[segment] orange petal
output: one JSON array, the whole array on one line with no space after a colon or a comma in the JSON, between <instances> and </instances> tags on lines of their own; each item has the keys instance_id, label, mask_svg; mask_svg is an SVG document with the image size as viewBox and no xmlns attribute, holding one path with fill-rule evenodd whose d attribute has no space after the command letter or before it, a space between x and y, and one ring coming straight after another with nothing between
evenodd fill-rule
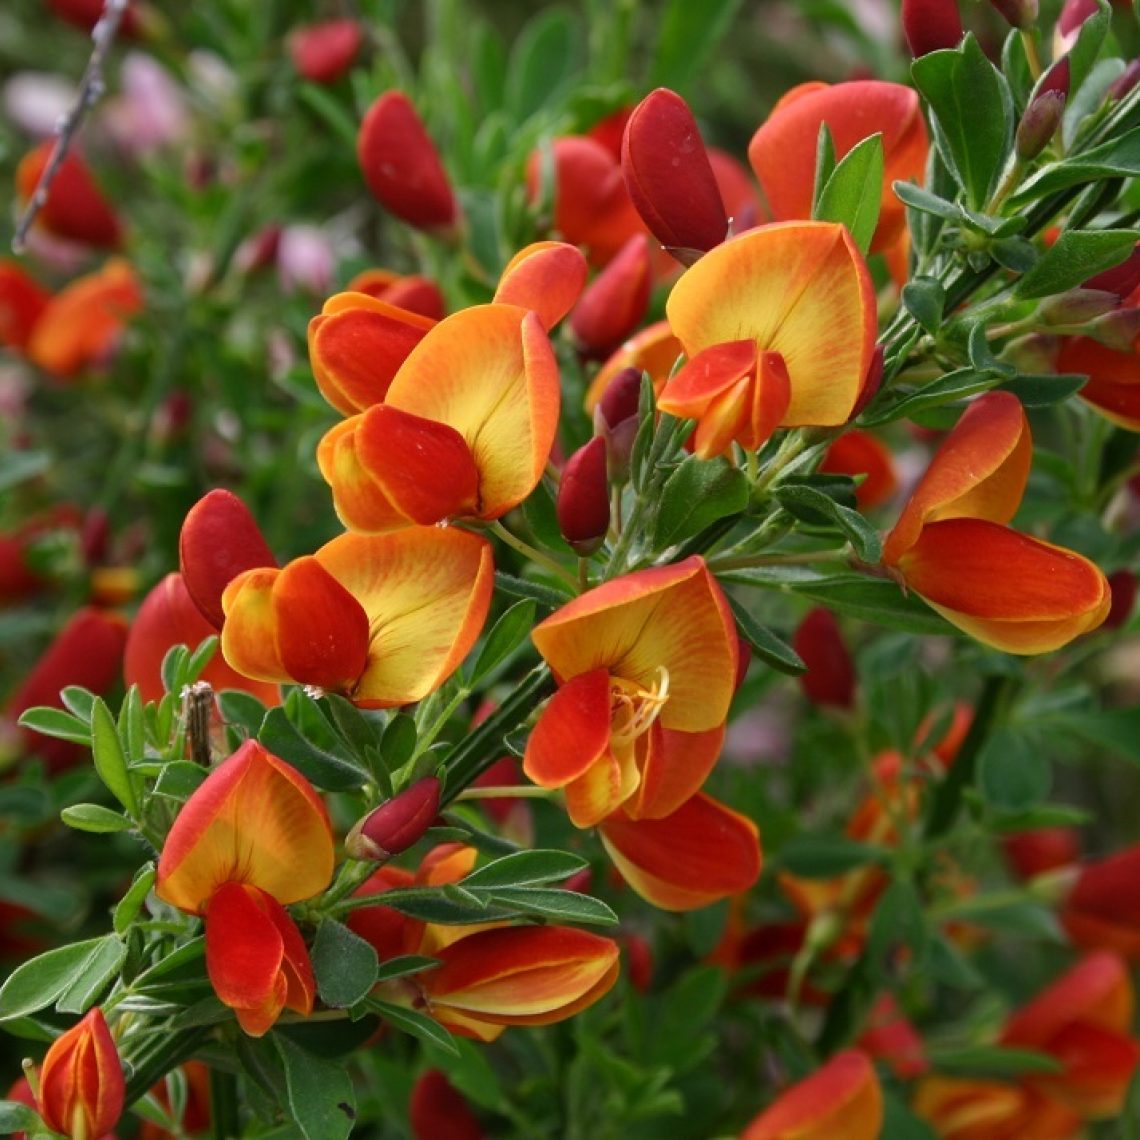
<instances>
[{"instance_id":1,"label":"orange petal","mask_svg":"<svg viewBox=\"0 0 1140 1140\"><path fill-rule=\"evenodd\" d=\"M541 787L560 788L581 776L607 752L610 741L610 678L607 670L599 668L571 678L557 690L543 711L528 740L523 763L524 774Z\"/></svg>"},{"instance_id":2,"label":"orange petal","mask_svg":"<svg viewBox=\"0 0 1140 1140\"><path fill-rule=\"evenodd\" d=\"M379 536L341 535L317 551L315 558L359 601L368 617L371 634L368 663L350 697L364 707L385 707L415 702L440 686L451 675L478 639L489 607L493 585L493 564L490 544L476 535L453 529L418 527Z\"/></svg>"},{"instance_id":3,"label":"orange petal","mask_svg":"<svg viewBox=\"0 0 1140 1140\"><path fill-rule=\"evenodd\" d=\"M690 357L711 346L748 337L755 339L758 351L781 354L791 382L791 398L781 426L829 426L844 423L852 412L870 363L876 331L876 312L873 286L865 264L844 226L820 222L771 224L753 229L715 248L687 271L675 285L666 306L669 323Z\"/></svg>"},{"instance_id":4,"label":"orange petal","mask_svg":"<svg viewBox=\"0 0 1140 1140\"><path fill-rule=\"evenodd\" d=\"M645 233L636 233L625 242L617 254L585 290L570 316L570 326L575 344L583 354L599 358L606 356L637 328L646 313L652 284L652 267L650 240Z\"/></svg>"},{"instance_id":5,"label":"orange petal","mask_svg":"<svg viewBox=\"0 0 1140 1140\"><path fill-rule=\"evenodd\" d=\"M272 587L272 604L276 613L277 649L286 672L297 682L337 690L351 688L365 668L368 654L369 632L368 617L358 601L313 556L305 556L289 563L277 576Z\"/></svg>"},{"instance_id":6,"label":"orange petal","mask_svg":"<svg viewBox=\"0 0 1140 1140\"><path fill-rule=\"evenodd\" d=\"M750 339L727 342L711 346L693 356L667 380L658 398L659 411L678 417L697 419L706 411L714 398L730 390L737 382L750 376L757 368L759 355L754 341Z\"/></svg>"},{"instance_id":7,"label":"orange petal","mask_svg":"<svg viewBox=\"0 0 1140 1140\"><path fill-rule=\"evenodd\" d=\"M221 635L221 651L226 663L243 676L262 681L284 683L292 680L281 659L277 642L278 632L277 617L272 598L273 586L280 572L276 567L248 570L228 583L222 597L225 620Z\"/></svg>"},{"instance_id":8,"label":"orange petal","mask_svg":"<svg viewBox=\"0 0 1140 1140\"><path fill-rule=\"evenodd\" d=\"M385 397L392 379L405 359L436 322L389 303L359 294L341 294L337 305L326 304L323 314L310 320L308 335L310 358L318 388L331 405L345 415L352 415L382 401Z\"/></svg>"},{"instance_id":9,"label":"orange petal","mask_svg":"<svg viewBox=\"0 0 1140 1140\"><path fill-rule=\"evenodd\" d=\"M601 668L646 690L662 682L662 669L668 673L668 698L660 716L662 727L698 733L723 724L733 692L738 653L734 620L718 585L698 555L679 563L640 571L604 584L569 603L537 626L532 634L535 645L561 681Z\"/></svg>"},{"instance_id":10,"label":"orange petal","mask_svg":"<svg viewBox=\"0 0 1140 1140\"><path fill-rule=\"evenodd\" d=\"M635 891L652 904L666 910L693 910L747 889L757 880L761 865L758 831L751 821L703 794L696 794L671 815L661 819L635 821L615 816L600 824L601 839L615 865Z\"/></svg>"},{"instance_id":11,"label":"orange petal","mask_svg":"<svg viewBox=\"0 0 1140 1140\"><path fill-rule=\"evenodd\" d=\"M227 882L238 882L262 889L283 905L309 898L323 890L331 880L334 856L330 823L323 801L300 773L251 739L214 770L184 804L168 835L159 862L155 891L165 902L191 913L200 914L218 887Z\"/></svg>"},{"instance_id":12,"label":"orange petal","mask_svg":"<svg viewBox=\"0 0 1140 1140\"><path fill-rule=\"evenodd\" d=\"M554 926L489 929L456 941L438 953L442 965L422 975L422 985L433 1012L442 1007L497 1025L543 1025L562 1020L598 1000L616 981L620 953L614 941L577 929Z\"/></svg>"},{"instance_id":13,"label":"orange petal","mask_svg":"<svg viewBox=\"0 0 1140 1140\"><path fill-rule=\"evenodd\" d=\"M881 1088L874 1067L864 1053L857 1050L847 1050L836 1055L820 1069L782 1094L773 1105L752 1121L742 1134L741 1140L878 1140L882 1129L884 1112Z\"/></svg>"},{"instance_id":14,"label":"orange petal","mask_svg":"<svg viewBox=\"0 0 1140 1140\"><path fill-rule=\"evenodd\" d=\"M1032 1137L1042 1140L1068 1140L1079 1133L1082 1121L1063 1105L1028 1088L996 1081L930 1076L918 1083L913 1102L915 1114L935 1127L939 1136L945 1140L1013 1140Z\"/></svg>"},{"instance_id":15,"label":"orange petal","mask_svg":"<svg viewBox=\"0 0 1140 1140\"><path fill-rule=\"evenodd\" d=\"M467 441L479 472L479 518L498 518L529 495L542 475L556 433L560 399L559 371L551 344L537 315L512 305L492 304L465 309L445 319L415 348L393 381L386 400L392 407L451 426Z\"/></svg>"},{"instance_id":16,"label":"orange petal","mask_svg":"<svg viewBox=\"0 0 1140 1140\"><path fill-rule=\"evenodd\" d=\"M478 510L479 474L471 450L461 434L450 426L382 404L370 409L360 417L354 437L355 454L361 468L379 489L385 502L390 503L403 516L420 525L430 525L452 518L475 514Z\"/></svg>"},{"instance_id":17,"label":"orange petal","mask_svg":"<svg viewBox=\"0 0 1140 1140\"><path fill-rule=\"evenodd\" d=\"M1057 372L1087 373L1089 380L1077 395L1111 421L1131 431L1140 431L1140 362L1135 351L1125 352L1110 348L1088 338L1066 337L1062 341L1056 362Z\"/></svg>"},{"instance_id":18,"label":"orange petal","mask_svg":"<svg viewBox=\"0 0 1140 1140\"><path fill-rule=\"evenodd\" d=\"M429 278L416 275L402 275L383 269L369 269L357 274L347 284L346 291L364 293L376 299L435 321L442 319L446 310L445 300L437 284Z\"/></svg>"},{"instance_id":19,"label":"orange petal","mask_svg":"<svg viewBox=\"0 0 1140 1140\"><path fill-rule=\"evenodd\" d=\"M844 474L865 477L855 490L857 504L861 510L869 510L890 500L896 494L898 483L891 453L882 442L866 431L851 429L830 444L818 469L822 473Z\"/></svg>"},{"instance_id":20,"label":"orange petal","mask_svg":"<svg viewBox=\"0 0 1140 1140\"><path fill-rule=\"evenodd\" d=\"M319 440L316 457L321 474L332 490L334 510L346 528L366 533L378 533L408 526L412 522L390 499L362 464L359 453L357 436L364 419L363 413L335 425Z\"/></svg>"},{"instance_id":21,"label":"orange petal","mask_svg":"<svg viewBox=\"0 0 1140 1140\"><path fill-rule=\"evenodd\" d=\"M925 523L943 519L974 518L1005 524L1013 518L1024 492L1032 459L1032 438L1023 408L1015 396L1006 392L988 392L969 406L938 450L884 544L884 563L893 566L916 541Z\"/></svg>"},{"instance_id":22,"label":"orange petal","mask_svg":"<svg viewBox=\"0 0 1140 1140\"><path fill-rule=\"evenodd\" d=\"M656 391L660 392L683 349L679 341L666 321L658 321L636 333L608 358L590 384L585 400L585 410L591 414L614 377L626 368L632 367L649 374Z\"/></svg>"},{"instance_id":23,"label":"orange petal","mask_svg":"<svg viewBox=\"0 0 1140 1140\"><path fill-rule=\"evenodd\" d=\"M632 819L660 819L678 810L697 793L714 767L722 748L725 731L723 725L707 731L694 733L664 729L648 734L648 745L641 771L641 779L637 794L626 806L626 814Z\"/></svg>"},{"instance_id":24,"label":"orange petal","mask_svg":"<svg viewBox=\"0 0 1140 1140\"><path fill-rule=\"evenodd\" d=\"M917 542L898 563L905 583L952 623L983 643L1011 653L1033 654L1051 651L1098 627L1107 615L1112 599L1106 578L1092 562L1069 550L1025 536L1005 527L976 519L949 519L925 525Z\"/></svg>"},{"instance_id":25,"label":"orange petal","mask_svg":"<svg viewBox=\"0 0 1140 1140\"><path fill-rule=\"evenodd\" d=\"M601 754L598 760L564 787L564 802L570 821L578 828L594 827L617 811L637 789L640 778L636 756L638 750L649 739L647 735L637 742L617 742ZM660 730L656 724L653 729Z\"/></svg>"},{"instance_id":26,"label":"orange petal","mask_svg":"<svg viewBox=\"0 0 1140 1140\"><path fill-rule=\"evenodd\" d=\"M167 652L180 643L193 650L204 640L218 632L203 617L191 598L181 575L173 573L163 578L146 596L131 623L124 653L123 672L126 685L138 684L143 702L161 700L165 692L160 668ZM277 685L250 679L229 665L221 652L217 653L200 676L216 690L240 690L251 693L266 705L278 704L280 699Z\"/></svg>"},{"instance_id":27,"label":"orange petal","mask_svg":"<svg viewBox=\"0 0 1140 1140\"><path fill-rule=\"evenodd\" d=\"M1132 959L1140 959L1140 912L1133 886L1140 874L1140 846L1132 845L1105 858L1088 862L1082 865L1075 885L1065 902L1061 920L1075 944L1090 949L1112 949ZM1054 865L1073 862L1076 857L1074 837L1068 828L1048 848L1060 848L1062 854ZM1019 838L1047 837L1049 833L1030 832Z\"/></svg>"},{"instance_id":28,"label":"orange petal","mask_svg":"<svg viewBox=\"0 0 1140 1140\"><path fill-rule=\"evenodd\" d=\"M565 242L541 241L527 246L514 255L502 272L494 297L496 303L512 305L531 310L537 314L544 328L549 331L569 313L584 288L588 274L588 266L584 256L578 248Z\"/></svg>"},{"instance_id":29,"label":"orange petal","mask_svg":"<svg viewBox=\"0 0 1140 1140\"><path fill-rule=\"evenodd\" d=\"M57 376L67 378L102 360L112 350L128 320L142 309L143 299L135 274L128 263L115 258L98 271L73 281L50 300L34 326L27 348L28 357L39 367Z\"/></svg>"},{"instance_id":30,"label":"orange petal","mask_svg":"<svg viewBox=\"0 0 1140 1140\"><path fill-rule=\"evenodd\" d=\"M37 1108L50 1131L72 1137L79 1136L102 1137L109 1133L119 1121L125 1102L125 1081L121 1060L102 1011L98 1006L90 1010L81 1021L58 1037L47 1051L40 1070Z\"/></svg>"},{"instance_id":31,"label":"orange petal","mask_svg":"<svg viewBox=\"0 0 1140 1140\"><path fill-rule=\"evenodd\" d=\"M882 208L871 249L876 253L893 244L905 227L905 209L891 188L895 180L922 182L929 143L917 95L909 86L873 80L861 80L828 86L820 83L804 84L785 95L752 138L747 153L775 220L805 219L811 217L818 137L821 124L827 122L838 160L845 156L858 142L876 133L883 134L884 168Z\"/></svg>"}]
</instances>

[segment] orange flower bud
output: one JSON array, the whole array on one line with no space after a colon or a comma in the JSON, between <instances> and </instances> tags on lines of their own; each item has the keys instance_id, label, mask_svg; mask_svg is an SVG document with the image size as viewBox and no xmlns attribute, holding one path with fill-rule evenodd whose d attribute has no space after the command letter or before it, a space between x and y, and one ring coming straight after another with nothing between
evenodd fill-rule
<instances>
[{"instance_id":1,"label":"orange flower bud","mask_svg":"<svg viewBox=\"0 0 1140 1140\"><path fill-rule=\"evenodd\" d=\"M818 705L828 705L850 710L854 705L856 681L853 662L844 642L835 616L826 608L816 607L807 614L797 629L793 639L793 648L807 666L807 671L798 678L809 700Z\"/></svg>"},{"instance_id":2,"label":"orange flower bud","mask_svg":"<svg viewBox=\"0 0 1140 1140\"><path fill-rule=\"evenodd\" d=\"M865 1054L856 1049L838 1053L819 1070L781 1095L773 1105L752 1121L742 1134L741 1140L878 1140L883 1122L883 1105L881 1089L874 1068Z\"/></svg>"},{"instance_id":3,"label":"orange flower bud","mask_svg":"<svg viewBox=\"0 0 1140 1140\"><path fill-rule=\"evenodd\" d=\"M693 115L681 95L661 87L644 98L633 111L626 126L622 146L622 168L630 198L653 235L683 264L691 264L703 253L725 239L728 223L720 192Z\"/></svg>"},{"instance_id":4,"label":"orange flower bud","mask_svg":"<svg viewBox=\"0 0 1140 1140\"><path fill-rule=\"evenodd\" d=\"M917 58L935 50L957 47L964 34L956 0L902 0L902 11L901 16L904 34L912 55Z\"/></svg>"},{"instance_id":5,"label":"orange flower bud","mask_svg":"<svg viewBox=\"0 0 1140 1140\"><path fill-rule=\"evenodd\" d=\"M441 1070L431 1069L422 1073L416 1080L410 1097L408 1115L414 1140L483 1140L484 1133L468 1102L450 1083Z\"/></svg>"},{"instance_id":6,"label":"orange flower bud","mask_svg":"<svg viewBox=\"0 0 1140 1140\"><path fill-rule=\"evenodd\" d=\"M591 441L576 451L565 463L557 495L556 508L559 527L563 537L582 558L601 547L609 527L610 511L605 441L600 437L594 437Z\"/></svg>"},{"instance_id":7,"label":"orange flower bud","mask_svg":"<svg viewBox=\"0 0 1140 1140\"><path fill-rule=\"evenodd\" d=\"M230 581L243 571L255 568L276 566L277 562L248 507L232 492L219 488L206 493L188 512L181 528L179 543L180 567L185 588L204 618L219 631L225 618L221 602L223 592Z\"/></svg>"},{"instance_id":8,"label":"orange flower bud","mask_svg":"<svg viewBox=\"0 0 1140 1140\"><path fill-rule=\"evenodd\" d=\"M50 299L50 294L44 289L14 261L0 258L0 345L22 352L29 342L35 325Z\"/></svg>"},{"instance_id":9,"label":"orange flower bud","mask_svg":"<svg viewBox=\"0 0 1140 1140\"><path fill-rule=\"evenodd\" d=\"M622 247L618 253L582 295L570 315L570 327L579 350L592 356L603 357L630 335L641 321L647 309L652 282L652 269L648 236L635 233Z\"/></svg>"},{"instance_id":10,"label":"orange flower bud","mask_svg":"<svg viewBox=\"0 0 1140 1140\"><path fill-rule=\"evenodd\" d=\"M436 321L441 320L446 313L446 304L438 285L428 278L416 275L400 275L384 269L364 270L349 281L345 291L364 293L388 304Z\"/></svg>"},{"instance_id":11,"label":"orange flower bud","mask_svg":"<svg viewBox=\"0 0 1140 1140\"><path fill-rule=\"evenodd\" d=\"M438 812L441 788L440 781L435 776L427 776L411 785L375 809L354 826L345 840L345 850L350 857L363 860L385 860L404 851L418 841L432 824Z\"/></svg>"},{"instance_id":12,"label":"orange flower bud","mask_svg":"<svg viewBox=\"0 0 1140 1140\"><path fill-rule=\"evenodd\" d=\"M74 152L69 152L57 169L44 203L37 215L37 224L56 236L103 249L116 248L122 241L122 228L118 218L96 184L86 163ZM17 168L16 183L18 194L25 201L31 198L49 161L55 143L46 140L25 156Z\"/></svg>"},{"instance_id":13,"label":"orange flower bud","mask_svg":"<svg viewBox=\"0 0 1140 1140\"><path fill-rule=\"evenodd\" d=\"M101 1009L97 1007L89 1011L81 1021L54 1041L46 1054L41 1068L38 1107L45 1124L53 1131L75 1140L92 1140L105 1135L115 1126L124 1109L125 1083L121 1061Z\"/></svg>"},{"instance_id":14,"label":"orange flower bud","mask_svg":"<svg viewBox=\"0 0 1140 1140\"><path fill-rule=\"evenodd\" d=\"M363 38L362 28L356 20L345 18L295 28L288 38L288 48L294 67L303 78L318 84L332 84L350 69L359 51Z\"/></svg>"},{"instance_id":15,"label":"orange flower bud","mask_svg":"<svg viewBox=\"0 0 1140 1140\"><path fill-rule=\"evenodd\" d=\"M390 91L380 95L365 115L358 137L357 155L365 181L374 196L388 211L417 229L446 231L454 228L459 218L459 208L440 158L411 101L402 92Z\"/></svg>"},{"instance_id":16,"label":"orange flower bud","mask_svg":"<svg viewBox=\"0 0 1140 1140\"><path fill-rule=\"evenodd\" d=\"M82 608L71 617L10 699L5 710L6 716L15 721L25 710L37 706L62 707L60 691L67 686L79 685L101 695L109 692L119 675L127 632L126 622L117 615L93 608ZM43 736L30 730L23 730L28 749L42 757L53 772L75 764L88 751L78 744Z\"/></svg>"}]
</instances>

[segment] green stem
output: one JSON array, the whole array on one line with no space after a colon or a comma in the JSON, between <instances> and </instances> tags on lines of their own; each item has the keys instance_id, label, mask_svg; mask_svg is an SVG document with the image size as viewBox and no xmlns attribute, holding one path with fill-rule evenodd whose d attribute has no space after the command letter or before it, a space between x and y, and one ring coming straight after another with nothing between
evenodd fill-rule
<instances>
[{"instance_id":1,"label":"green stem","mask_svg":"<svg viewBox=\"0 0 1140 1140\"><path fill-rule=\"evenodd\" d=\"M152 1047L127 1058L131 1065L131 1073L126 1085L125 1104L132 1104L148 1092L150 1088L166 1074L190 1058L196 1049L211 1033L210 1027L201 1026L175 1033L155 1033L156 1043Z\"/></svg>"},{"instance_id":2,"label":"green stem","mask_svg":"<svg viewBox=\"0 0 1140 1140\"><path fill-rule=\"evenodd\" d=\"M714 572L769 566L790 565L806 565L831 562L847 562L851 553L850 548L846 546L837 551L810 551L779 554L761 554L732 557L712 557L708 559L708 567Z\"/></svg>"},{"instance_id":3,"label":"green stem","mask_svg":"<svg viewBox=\"0 0 1140 1140\"><path fill-rule=\"evenodd\" d=\"M452 802L457 802L497 798L533 798L538 799L553 798L556 793L553 789L532 785L511 785L509 786L494 786L468 787L457 795Z\"/></svg>"},{"instance_id":4,"label":"green stem","mask_svg":"<svg viewBox=\"0 0 1140 1140\"><path fill-rule=\"evenodd\" d=\"M549 571L576 591L578 587L577 579L553 559L512 533L500 521L496 520L489 524L488 529L509 546L533 562Z\"/></svg>"},{"instance_id":5,"label":"green stem","mask_svg":"<svg viewBox=\"0 0 1140 1140\"><path fill-rule=\"evenodd\" d=\"M209 1071L210 1085L210 1109L211 1135L214 1140L224 1140L239 1135L240 1128L238 1106L237 1083L236 1074L223 1071L212 1067Z\"/></svg>"}]
</instances>

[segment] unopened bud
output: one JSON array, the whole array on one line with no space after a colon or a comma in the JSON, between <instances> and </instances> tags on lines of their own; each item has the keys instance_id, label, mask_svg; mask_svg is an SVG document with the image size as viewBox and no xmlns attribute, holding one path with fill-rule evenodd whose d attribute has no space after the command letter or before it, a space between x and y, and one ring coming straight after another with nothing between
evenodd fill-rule
<instances>
[{"instance_id":1,"label":"unopened bud","mask_svg":"<svg viewBox=\"0 0 1140 1140\"><path fill-rule=\"evenodd\" d=\"M1027 374L1045 374L1055 372L1059 341L1057 336L1039 333L1034 333L1009 342L1002 353L1002 359L1016 367L1018 371Z\"/></svg>"},{"instance_id":2,"label":"unopened bud","mask_svg":"<svg viewBox=\"0 0 1140 1140\"><path fill-rule=\"evenodd\" d=\"M1036 315L1038 320L1048 326L1067 326L1083 324L1113 311L1120 305L1120 298L1113 292L1080 288L1076 288L1043 300L1039 306Z\"/></svg>"},{"instance_id":3,"label":"unopened bud","mask_svg":"<svg viewBox=\"0 0 1140 1140\"><path fill-rule=\"evenodd\" d=\"M639 424L638 415L642 374L639 369L631 367L620 370L609 383L594 411L594 428L596 435L605 440L608 475L611 482L622 484L628 478L631 455Z\"/></svg>"},{"instance_id":4,"label":"unopened bud","mask_svg":"<svg viewBox=\"0 0 1140 1140\"><path fill-rule=\"evenodd\" d=\"M595 438L572 454L564 466L556 503L557 518L562 536L581 557L588 556L600 547L609 528L610 512L605 441L600 436Z\"/></svg>"},{"instance_id":5,"label":"unopened bud","mask_svg":"<svg viewBox=\"0 0 1140 1140\"><path fill-rule=\"evenodd\" d=\"M1114 630L1123 627L1131 616L1134 607L1137 591L1137 579L1135 574L1125 568L1109 575L1107 579L1110 587L1111 599L1109 612L1102 626L1107 630Z\"/></svg>"},{"instance_id":6,"label":"unopened bud","mask_svg":"<svg viewBox=\"0 0 1140 1140\"><path fill-rule=\"evenodd\" d=\"M818 705L850 709L854 704L856 680L854 666L835 617L829 610L818 606L808 613L796 631L792 641L793 648L807 666L807 671L800 676L800 683L809 700Z\"/></svg>"},{"instance_id":7,"label":"unopened bud","mask_svg":"<svg viewBox=\"0 0 1140 1140\"><path fill-rule=\"evenodd\" d=\"M723 242L729 225L718 186L695 120L684 98L672 91L661 87L647 95L629 117L622 143L622 169L630 199L654 236L682 263L692 265L703 253Z\"/></svg>"},{"instance_id":8,"label":"unopened bud","mask_svg":"<svg viewBox=\"0 0 1140 1140\"><path fill-rule=\"evenodd\" d=\"M406 850L419 840L432 824L438 814L441 786L437 777L429 776L421 779L375 809L353 827L345 840L345 851L353 859L383 861Z\"/></svg>"},{"instance_id":9,"label":"unopened bud","mask_svg":"<svg viewBox=\"0 0 1140 1140\"><path fill-rule=\"evenodd\" d=\"M1140 80L1140 59L1134 59L1128 63L1124 71L1108 88L1106 94L1108 99L1119 101L1132 91Z\"/></svg>"},{"instance_id":10,"label":"unopened bud","mask_svg":"<svg viewBox=\"0 0 1140 1140\"><path fill-rule=\"evenodd\" d=\"M1033 97L1026 109L1018 125L1015 138L1016 153L1021 160L1028 161L1038 156L1050 142L1061 123L1066 102L1066 95L1058 90L1040 91Z\"/></svg>"},{"instance_id":11,"label":"unopened bud","mask_svg":"<svg viewBox=\"0 0 1140 1140\"><path fill-rule=\"evenodd\" d=\"M1009 834L1002 837L1001 844L1006 860L1019 880L1027 882L1040 876L1077 863L1080 857L1078 836L1071 827L1047 827Z\"/></svg>"},{"instance_id":12,"label":"unopened bud","mask_svg":"<svg viewBox=\"0 0 1140 1140\"><path fill-rule=\"evenodd\" d=\"M1067 52L1075 43L1081 27L1086 20L1097 14L1100 10L1098 0L1065 0L1057 21L1054 34L1055 46L1055 56Z\"/></svg>"},{"instance_id":13,"label":"unopened bud","mask_svg":"<svg viewBox=\"0 0 1140 1140\"><path fill-rule=\"evenodd\" d=\"M991 5L1001 14L1012 27L1021 30L1027 30L1033 26L1038 18L1039 10L1038 0L990 0Z\"/></svg>"},{"instance_id":14,"label":"unopened bud","mask_svg":"<svg viewBox=\"0 0 1140 1140\"><path fill-rule=\"evenodd\" d=\"M631 334L643 318L648 306L652 281L652 265L648 235L641 233L629 238L616 256L587 288L575 306L570 317L570 327L577 346L586 355L603 358Z\"/></svg>"},{"instance_id":15,"label":"unopened bud","mask_svg":"<svg viewBox=\"0 0 1140 1140\"><path fill-rule=\"evenodd\" d=\"M1120 352L1130 353L1134 351L1140 334L1140 309L1133 307L1122 307L1096 319L1088 326L1087 335L1105 346Z\"/></svg>"},{"instance_id":16,"label":"unopened bud","mask_svg":"<svg viewBox=\"0 0 1140 1140\"><path fill-rule=\"evenodd\" d=\"M964 34L956 0L902 0L901 17L904 34L912 55L917 58L935 50L955 48L961 40Z\"/></svg>"},{"instance_id":17,"label":"unopened bud","mask_svg":"<svg viewBox=\"0 0 1140 1140\"><path fill-rule=\"evenodd\" d=\"M363 42L363 29L356 20L345 18L295 28L288 38L288 48L294 67L303 78L318 84L332 84L350 69Z\"/></svg>"}]
</instances>

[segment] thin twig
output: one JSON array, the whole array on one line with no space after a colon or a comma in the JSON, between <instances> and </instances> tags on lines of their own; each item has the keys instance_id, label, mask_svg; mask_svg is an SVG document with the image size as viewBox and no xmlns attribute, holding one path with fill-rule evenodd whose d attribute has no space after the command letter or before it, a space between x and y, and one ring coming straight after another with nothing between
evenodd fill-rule
<instances>
[{"instance_id":1,"label":"thin twig","mask_svg":"<svg viewBox=\"0 0 1140 1140\"><path fill-rule=\"evenodd\" d=\"M92 31L93 49L82 78L75 102L58 125L54 148L18 222L11 245L13 252L19 255L24 251L28 234L38 214L46 203L50 187L69 151L89 109L97 103L105 91L103 67L130 0L104 0L103 13Z\"/></svg>"}]
</instances>

